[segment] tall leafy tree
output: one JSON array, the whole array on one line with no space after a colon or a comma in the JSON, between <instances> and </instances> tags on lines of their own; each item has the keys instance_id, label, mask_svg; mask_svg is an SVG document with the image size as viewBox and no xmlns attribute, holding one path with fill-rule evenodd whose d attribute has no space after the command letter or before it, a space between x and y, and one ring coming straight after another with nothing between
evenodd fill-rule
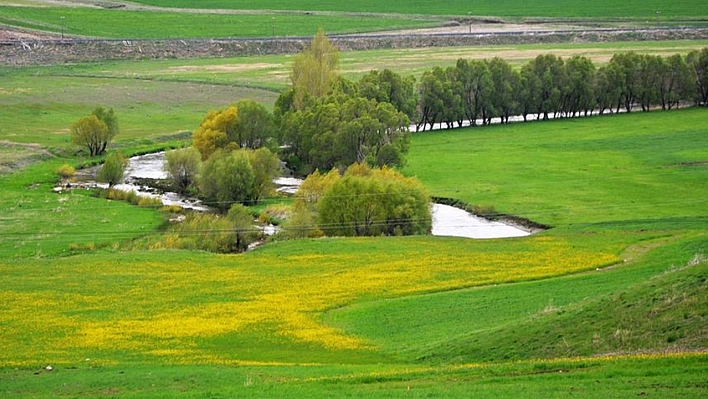
<instances>
[{"instance_id":1,"label":"tall leafy tree","mask_svg":"<svg viewBox=\"0 0 708 399\"><path fill-rule=\"evenodd\" d=\"M640 72L641 56L633 52L626 53L620 53L613 55L610 61L610 65L614 65L622 72L621 92L622 102L626 112L631 112L636 102L639 93L640 85L639 76Z\"/></svg>"},{"instance_id":2,"label":"tall leafy tree","mask_svg":"<svg viewBox=\"0 0 708 399\"><path fill-rule=\"evenodd\" d=\"M542 114L544 120L549 119L549 114L561 111L561 101L562 89L565 84L566 77L563 60L555 55L549 54L538 56L528 64L532 72L535 76L540 87L537 90L537 109L540 118Z\"/></svg>"},{"instance_id":3,"label":"tall leafy tree","mask_svg":"<svg viewBox=\"0 0 708 399\"><path fill-rule=\"evenodd\" d=\"M594 88L595 100L601 116L608 109L612 114L613 106L618 113L622 103L622 89L624 80L623 73L621 66L615 63L611 63L602 67L597 70L594 79Z\"/></svg>"},{"instance_id":4,"label":"tall leafy tree","mask_svg":"<svg viewBox=\"0 0 708 399\"><path fill-rule=\"evenodd\" d=\"M273 135L273 117L269 111L261 104L249 99L245 99L237 102L235 106L238 111L238 113L232 133L234 137L229 137L229 141L234 142L241 148L246 148L257 149L263 147L268 146Z\"/></svg>"},{"instance_id":5,"label":"tall leafy tree","mask_svg":"<svg viewBox=\"0 0 708 399\"><path fill-rule=\"evenodd\" d=\"M420 119L416 126L416 130L423 129L429 124L431 128L438 123L446 123L448 127L452 127L453 115L461 100L454 92L450 74L440 67L434 67L432 70L424 72L419 89L419 99Z\"/></svg>"},{"instance_id":6,"label":"tall leafy tree","mask_svg":"<svg viewBox=\"0 0 708 399\"><path fill-rule=\"evenodd\" d=\"M232 204L246 202L252 200L255 178L255 174L246 151L242 150L234 151L218 150L203 164L200 179L200 186L207 203L216 206L223 212L230 208Z\"/></svg>"},{"instance_id":7,"label":"tall leafy tree","mask_svg":"<svg viewBox=\"0 0 708 399\"><path fill-rule=\"evenodd\" d=\"M112 140L117 135L119 130L117 118L112 108L108 110L102 107L97 107L89 116L80 118L70 128L71 142L75 145L86 148L89 152L90 156L94 156L103 154Z\"/></svg>"},{"instance_id":8,"label":"tall leafy tree","mask_svg":"<svg viewBox=\"0 0 708 399\"><path fill-rule=\"evenodd\" d=\"M404 77L388 69L384 69L383 71L373 70L366 74L362 78L358 83L358 94L363 97L376 100L380 103L385 102L390 103L406 115L411 120L415 119L417 115L416 104L417 106L417 97L415 77L411 76Z\"/></svg>"},{"instance_id":9,"label":"tall leafy tree","mask_svg":"<svg viewBox=\"0 0 708 399\"><path fill-rule=\"evenodd\" d=\"M107 183L110 188L123 181L124 173L127 164L127 160L120 151L116 151L107 155L104 163L98 173L97 180L103 183Z\"/></svg>"},{"instance_id":10,"label":"tall leafy tree","mask_svg":"<svg viewBox=\"0 0 708 399\"><path fill-rule=\"evenodd\" d=\"M218 111L209 111L199 126L193 133L193 145L201 154L202 160L206 160L219 149L224 149L228 144L232 138L236 136L236 125L238 118L238 109L234 106L230 106L226 108Z\"/></svg>"},{"instance_id":11,"label":"tall leafy tree","mask_svg":"<svg viewBox=\"0 0 708 399\"><path fill-rule=\"evenodd\" d=\"M291 76L292 85L295 89L293 103L296 109L301 109L305 104L305 94L315 97L321 97L329 93L338 74L338 67L339 57L338 50L325 35L323 29L320 27L309 45L300 53L296 55L293 61Z\"/></svg>"},{"instance_id":12,"label":"tall leafy tree","mask_svg":"<svg viewBox=\"0 0 708 399\"><path fill-rule=\"evenodd\" d=\"M491 113L494 84L487 63L483 61L474 60L469 62L463 59L459 59L456 64L455 75L457 85L455 87L456 94L462 101L464 112L464 118L470 121L473 126L477 124L477 119L482 119L482 124L486 124L488 118Z\"/></svg>"},{"instance_id":13,"label":"tall leafy tree","mask_svg":"<svg viewBox=\"0 0 708 399\"><path fill-rule=\"evenodd\" d=\"M685 60L681 55L675 54L665 59L662 65L659 86L659 94L661 105L664 110L671 109L678 106L682 99L691 100L694 90L694 83L691 78L691 71Z\"/></svg>"},{"instance_id":14,"label":"tall leafy tree","mask_svg":"<svg viewBox=\"0 0 708 399\"><path fill-rule=\"evenodd\" d=\"M276 155L267 148L263 147L255 150L248 150L249 160L254 173L253 189L251 197L251 201L258 201L263 198L275 194L275 189L273 180L280 175L280 161Z\"/></svg>"},{"instance_id":15,"label":"tall leafy tree","mask_svg":"<svg viewBox=\"0 0 708 399\"><path fill-rule=\"evenodd\" d=\"M491 102L494 116L500 117L502 123L508 123L510 117L516 115L519 110L519 102L521 86L521 80L520 73L514 70L508 62L498 57L495 57L488 62L488 66L490 74L494 87Z\"/></svg>"},{"instance_id":16,"label":"tall leafy tree","mask_svg":"<svg viewBox=\"0 0 708 399\"><path fill-rule=\"evenodd\" d=\"M541 111L538 109L540 97L541 99L542 81L536 73L531 63L525 63L522 67L520 74L519 109L524 120L527 121L528 115L538 113Z\"/></svg>"},{"instance_id":17,"label":"tall leafy tree","mask_svg":"<svg viewBox=\"0 0 708 399\"><path fill-rule=\"evenodd\" d=\"M695 83L695 90L694 102L697 104L701 104L708 107L708 48L705 48L700 51L695 50L689 53L685 59L691 70L693 79Z\"/></svg>"},{"instance_id":18,"label":"tall leafy tree","mask_svg":"<svg viewBox=\"0 0 708 399\"><path fill-rule=\"evenodd\" d=\"M596 71L595 67L591 60L585 57L579 56L574 56L564 62L566 80L562 90L561 109L567 116L574 116L582 111L587 115L596 105L594 92L593 81Z\"/></svg>"},{"instance_id":19,"label":"tall leafy tree","mask_svg":"<svg viewBox=\"0 0 708 399\"><path fill-rule=\"evenodd\" d=\"M665 66L663 58L658 55L649 55L645 54L640 56L638 71L637 99L643 111L650 111L652 104L657 104L660 100L660 89L663 72Z\"/></svg>"},{"instance_id":20,"label":"tall leafy tree","mask_svg":"<svg viewBox=\"0 0 708 399\"><path fill-rule=\"evenodd\" d=\"M251 244L257 240L259 236L259 232L254 225L254 218L246 207L241 204L233 204L230 208L225 218L232 224L233 234L232 250L236 252L245 252Z\"/></svg>"},{"instance_id":21,"label":"tall leafy tree","mask_svg":"<svg viewBox=\"0 0 708 399\"><path fill-rule=\"evenodd\" d=\"M168 174L174 188L179 193L186 193L196 182L198 177L200 165L200 154L195 148L191 147L190 148L180 149L166 152L166 157L165 170Z\"/></svg>"}]
</instances>

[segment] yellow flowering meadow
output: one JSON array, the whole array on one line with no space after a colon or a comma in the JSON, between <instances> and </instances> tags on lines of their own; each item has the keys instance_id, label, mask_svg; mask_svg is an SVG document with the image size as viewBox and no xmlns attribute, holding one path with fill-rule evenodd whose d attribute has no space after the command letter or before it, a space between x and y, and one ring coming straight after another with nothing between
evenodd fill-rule
<instances>
[{"instance_id":1,"label":"yellow flowering meadow","mask_svg":"<svg viewBox=\"0 0 708 399\"><path fill-rule=\"evenodd\" d=\"M614 253L599 253L577 248L560 239L539 236L500 243L471 243L466 240L437 240L430 238L397 239L390 248L374 239L322 240L310 242L311 253L289 252L289 243L276 244L245 255L226 256L174 251L133 252L122 254L80 256L52 261L0 264L0 271L7 280L0 294L1 366L72 363L93 359L104 362L124 361L154 357L167 362L201 364L280 364L273 359L257 359L241 354L262 340L269 345L303 345L330 351L365 351L377 349L365 340L324 324L321 320L322 312L357 302L429 292L541 278L603 267L620 261Z\"/></svg>"}]
</instances>

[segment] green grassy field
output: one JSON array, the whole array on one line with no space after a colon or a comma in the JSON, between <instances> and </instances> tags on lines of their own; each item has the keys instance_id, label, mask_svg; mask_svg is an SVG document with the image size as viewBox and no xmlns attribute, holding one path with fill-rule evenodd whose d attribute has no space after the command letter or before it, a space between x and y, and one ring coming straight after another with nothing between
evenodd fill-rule
<instances>
[{"instance_id":1,"label":"green grassy field","mask_svg":"<svg viewBox=\"0 0 708 399\"><path fill-rule=\"evenodd\" d=\"M271 105L284 83L288 56L218 60L146 61L1 70L0 159L7 166L0 178L0 365L0 396L10 398L101 397L154 398L298 397L400 397L565 398L575 395L597 399L649 396L665 398L704 398L708 392L707 313L708 190L708 109L643 113L414 134L405 174L418 176L434 195L460 199L551 225L552 229L526 238L487 240L435 237L405 237L306 240L272 243L240 256L169 250L131 250L131 240L161 234L166 219L158 210L90 197L89 192L51 193L59 164L95 161L75 157L65 134L69 124L99 103L115 107L123 129L116 144L130 154L185 143L176 132L193 129L207 110L250 96ZM402 52L343 53L345 76L355 77L376 65L376 58L402 59ZM420 50L429 58L399 65L402 72L411 73L464 56L483 56L471 49L450 55L441 50ZM636 43L657 52L682 52L703 42ZM487 48L489 56L520 51L519 60L547 47ZM567 46L557 51L585 51L603 57L615 46ZM279 77L272 83L259 68Z\"/></svg>"},{"instance_id":2,"label":"green grassy field","mask_svg":"<svg viewBox=\"0 0 708 399\"><path fill-rule=\"evenodd\" d=\"M207 38L294 36L310 36L320 27L330 34L365 32L428 26L439 24L439 20L432 18L423 19L353 15L261 14L212 14L154 11L133 11L62 7L18 7L0 6L0 23L33 30L59 33L63 31L65 35L100 38L129 39Z\"/></svg>"},{"instance_id":3,"label":"green grassy field","mask_svg":"<svg viewBox=\"0 0 708 399\"><path fill-rule=\"evenodd\" d=\"M244 255L227 256L175 251L123 251L120 246L96 245L100 253L57 258L66 242L115 242L144 234L157 234L155 212L73 194L56 214L73 215L66 226L45 217L62 197L47 193L48 184L35 185L36 194L27 194L26 186L51 179L47 162L3 180L3 204L19 204L2 212L15 218L15 224L3 224L5 237L20 237L18 225L31 231L48 222L56 229L26 240L47 247L41 253L26 251L3 239L1 270L4 277L1 324L4 352L0 360L7 397L71 395L95 398L108 393L131 397L225 397L236 394L317 396L325 394L358 397L396 397L408 394L463 397L471 391L503 397L535 397L539 391L556 390L559 397L577 389L588 397L614 397L651 392L662 397L701 397L705 392L706 356L692 351L708 346L702 329L706 321L706 263L705 166L666 167L666 162L679 163L705 159L705 133L699 127L708 109L679 111L415 134L407 173L418 174L435 194L445 194L452 183L469 188L458 196L473 203L479 173L505 187L494 202L501 210L531 198L538 220L555 224L555 229L529 238L485 241L425 237L309 240L273 244ZM561 195L576 178L566 179L552 170L578 170L570 159L586 159L577 149L592 151L596 166L582 168L585 194ZM622 186L635 186L628 200L608 175L615 166L622 167ZM683 201L672 207L662 195L668 177ZM600 198L599 205L576 212L568 212L583 204L585 195ZM443 162L421 167L434 158L467 165L458 170ZM509 177L530 169L545 171L511 181ZM122 233L120 221L126 220L133 228ZM99 208L103 221L90 220ZM552 162L531 166L536 158ZM679 151L679 141L693 143ZM595 359L592 355L624 353ZM56 371L38 371L50 364ZM474 165L486 158L488 166Z\"/></svg>"},{"instance_id":4,"label":"green grassy field","mask_svg":"<svg viewBox=\"0 0 708 399\"><path fill-rule=\"evenodd\" d=\"M300 10L354 12L364 10L369 12L435 15L541 17L634 17L681 16L698 16L705 3L695 0L680 0L669 3L658 0L628 0L620 3L605 0L598 2L551 0L538 1L518 0L478 1L452 0L446 1L395 0L385 2L370 0L361 0L350 2L324 0L301 2L283 0L275 1L259 0L246 3L228 0L210 0L197 2L190 0L138 0L139 3L168 7L225 9L278 10Z\"/></svg>"}]
</instances>

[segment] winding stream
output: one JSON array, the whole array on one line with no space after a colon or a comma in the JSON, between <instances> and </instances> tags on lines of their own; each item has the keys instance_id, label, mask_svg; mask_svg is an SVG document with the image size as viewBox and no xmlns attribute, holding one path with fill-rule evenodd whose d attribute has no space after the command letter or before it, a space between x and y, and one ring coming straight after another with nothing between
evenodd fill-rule
<instances>
[{"instance_id":1,"label":"winding stream","mask_svg":"<svg viewBox=\"0 0 708 399\"><path fill-rule=\"evenodd\" d=\"M483 239L515 237L528 236L529 232L504 223L490 221L473 215L461 209L446 205L438 204L433 204L432 211L433 222L432 235L437 236L450 236ZM189 198L173 192L159 193L155 188L139 184L138 181L165 179L169 176L164 170L165 158L165 152L159 152L130 158L125 173L124 181L114 188L125 191L133 191L142 196L158 198L166 205L175 205L188 209L199 211L209 211L210 209L195 198ZM281 177L274 180L277 191L290 194L295 193L303 180L290 177ZM98 167L88 169L77 174L79 184L91 186L107 187L94 182Z\"/></svg>"}]
</instances>

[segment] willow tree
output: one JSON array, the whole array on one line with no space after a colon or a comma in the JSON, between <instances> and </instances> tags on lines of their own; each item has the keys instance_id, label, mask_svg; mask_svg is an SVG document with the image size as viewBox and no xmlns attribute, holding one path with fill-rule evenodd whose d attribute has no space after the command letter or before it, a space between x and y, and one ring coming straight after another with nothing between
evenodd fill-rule
<instances>
[{"instance_id":1,"label":"willow tree","mask_svg":"<svg viewBox=\"0 0 708 399\"><path fill-rule=\"evenodd\" d=\"M119 129L117 119L112 108L108 110L102 107L97 107L90 116L83 117L76 121L70 128L71 142L77 146L84 147L89 151L90 156L100 155L104 153L107 147L118 132Z\"/></svg>"},{"instance_id":2,"label":"willow tree","mask_svg":"<svg viewBox=\"0 0 708 399\"><path fill-rule=\"evenodd\" d=\"M295 91L294 105L296 109L301 109L304 105L304 100L307 95L317 98L325 95L330 92L332 84L336 79L338 75L338 65L339 57L338 50L325 35L323 29L320 28L308 46L294 58L291 76L292 84Z\"/></svg>"}]
</instances>

